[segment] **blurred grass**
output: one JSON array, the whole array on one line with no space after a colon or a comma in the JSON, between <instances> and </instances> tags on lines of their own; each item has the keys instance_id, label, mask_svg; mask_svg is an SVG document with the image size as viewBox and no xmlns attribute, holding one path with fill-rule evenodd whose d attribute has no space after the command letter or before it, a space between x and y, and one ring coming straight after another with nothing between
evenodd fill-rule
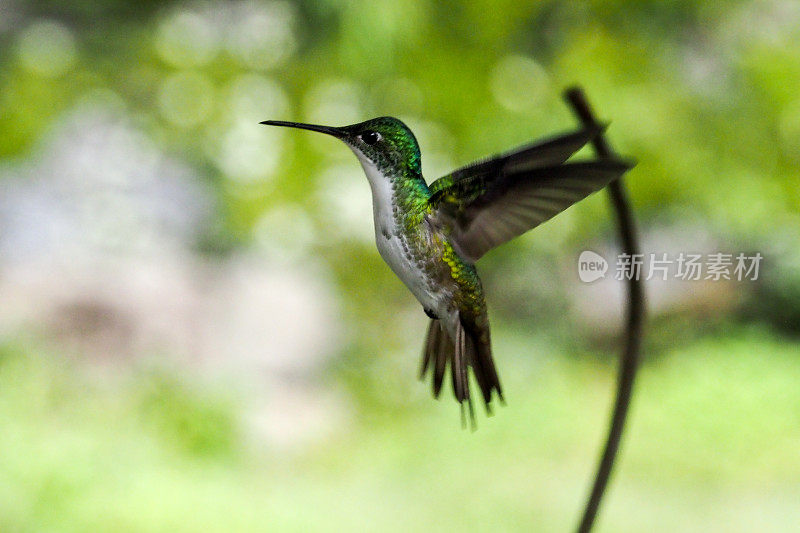
<instances>
[{"instance_id":1,"label":"blurred grass","mask_svg":"<svg viewBox=\"0 0 800 533\"><path fill-rule=\"evenodd\" d=\"M404 416L367 412L323 441L296 451L247 444L241 433L236 400L213 384L200 388L197 380L168 369L139 369L126 378L118 374L97 380L96 369L77 360L5 346L0 353L0 531L410 531L545 531L569 529L575 519L606 419L614 368L598 361L563 357L541 344L535 359L512 358L503 365L509 404L490 419L479 418L478 432L459 431L457 409L451 401L433 402L419 383ZM644 365L616 477L598 531L790 531L800 520L800 400L796 392L800 376L800 349L776 339L761 328L705 339ZM528 346L526 337L506 330L499 335L498 353L518 352Z\"/></svg>"}]
</instances>

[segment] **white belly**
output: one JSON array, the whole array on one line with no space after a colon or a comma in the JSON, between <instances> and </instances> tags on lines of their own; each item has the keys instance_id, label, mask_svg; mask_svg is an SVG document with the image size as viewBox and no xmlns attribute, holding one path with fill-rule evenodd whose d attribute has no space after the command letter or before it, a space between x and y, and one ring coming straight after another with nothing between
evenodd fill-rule
<instances>
[{"instance_id":1,"label":"white belly","mask_svg":"<svg viewBox=\"0 0 800 533\"><path fill-rule=\"evenodd\" d=\"M415 264L410 257L403 237L399 235L394 227L387 231L379 225L380 221L376 220L376 245L381 256L393 271L415 296L425 308L435 311L438 309L438 298L435 289L422 269Z\"/></svg>"},{"instance_id":2,"label":"white belly","mask_svg":"<svg viewBox=\"0 0 800 533\"><path fill-rule=\"evenodd\" d=\"M359 157L371 187L373 204L373 213L377 248L381 256L392 270L409 289L424 307L438 313L442 303L443 297L421 269L414 263L410 256L407 244L393 216L393 198L394 192L389 179L383 176L371 162Z\"/></svg>"},{"instance_id":3,"label":"white belly","mask_svg":"<svg viewBox=\"0 0 800 533\"><path fill-rule=\"evenodd\" d=\"M457 310L452 306L452 296L444 287L432 282L422 269L413 263L406 250L402 235L390 233L387 238L380 229L379 222L376 217L376 243L380 254L384 260L414 295L424 309L432 311L441 321L454 339L456 334Z\"/></svg>"}]
</instances>

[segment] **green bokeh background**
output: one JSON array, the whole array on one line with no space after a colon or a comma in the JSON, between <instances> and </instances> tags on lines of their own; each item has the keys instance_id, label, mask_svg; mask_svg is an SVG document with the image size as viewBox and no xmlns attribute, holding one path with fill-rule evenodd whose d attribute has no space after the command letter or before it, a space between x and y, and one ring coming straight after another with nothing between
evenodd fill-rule
<instances>
[{"instance_id":1,"label":"green bokeh background","mask_svg":"<svg viewBox=\"0 0 800 533\"><path fill-rule=\"evenodd\" d=\"M610 282L611 297L577 282L576 263L581 249L614 252L615 230L605 197L597 194L535 231L489 254L479 265L488 297L497 362L508 401L473 432L461 430L457 407L448 397L435 402L416 375L426 316L373 248L369 188L352 153L330 138L257 126L265 118L345 125L379 115L400 116L418 135L427 180L472 160L575 126L560 94L569 84L582 84L603 120L616 150L639 161L626 178L647 252L762 253L764 260L758 281L649 283L651 315L642 368L619 462L599 520L598 531L796 531L800 520L800 94L800 7L792 1L433 2L411 1L72 2L0 0L0 307L0 531L565 531L576 524L603 437L614 384L621 285ZM157 216L146 231L129 205L144 211L186 190L188 200L166 205L195 214ZM185 344L169 336L199 315L200 328ZM155 182L155 192L132 205L140 177ZM210 278L216 280L205 314L194 314ZM235 307L266 285L271 298ZM186 292L171 293L174 278L186 281ZM218 316L246 326L223 330ZM131 286L128 278L162 281Z\"/></svg>"}]
</instances>

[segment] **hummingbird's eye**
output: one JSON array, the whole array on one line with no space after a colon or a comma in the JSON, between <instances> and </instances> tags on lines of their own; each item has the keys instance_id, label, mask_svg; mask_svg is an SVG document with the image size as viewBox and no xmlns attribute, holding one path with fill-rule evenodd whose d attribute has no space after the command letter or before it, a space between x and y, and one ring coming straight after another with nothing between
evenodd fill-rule
<instances>
[{"instance_id":1,"label":"hummingbird's eye","mask_svg":"<svg viewBox=\"0 0 800 533\"><path fill-rule=\"evenodd\" d=\"M372 131L367 131L362 133L360 137L363 142L369 145L372 145L376 143L381 140L381 136L378 132Z\"/></svg>"}]
</instances>

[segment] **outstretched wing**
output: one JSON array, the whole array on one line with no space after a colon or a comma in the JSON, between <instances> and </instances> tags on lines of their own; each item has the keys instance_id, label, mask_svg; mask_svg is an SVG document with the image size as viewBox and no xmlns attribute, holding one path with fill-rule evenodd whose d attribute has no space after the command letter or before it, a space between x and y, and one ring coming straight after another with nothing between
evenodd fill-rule
<instances>
[{"instance_id":1,"label":"outstretched wing","mask_svg":"<svg viewBox=\"0 0 800 533\"><path fill-rule=\"evenodd\" d=\"M617 159L606 159L572 163L564 163L567 159L600 132L599 128L594 130L584 130L538 143L462 168L430 185L430 203L434 210L436 221L449 229L451 242L463 258L474 262L489 250L537 226L621 176L632 167L632 163Z\"/></svg>"},{"instance_id":2,"label":"outstretched wing","mask_svg":"<svg viewBox=\"0 0 800 533\"><path fill-rule=\"evenodd\" d=\"M588 128L544 139L531 144L522 146L508 152L480 160L458 169L432 183L429 188L431 194L434 198L460 181L481 176L487 179L506 173L544 166L561 164L605 129L606 125L600 125L594 128Z\"/></svg>"}]
</instances>

